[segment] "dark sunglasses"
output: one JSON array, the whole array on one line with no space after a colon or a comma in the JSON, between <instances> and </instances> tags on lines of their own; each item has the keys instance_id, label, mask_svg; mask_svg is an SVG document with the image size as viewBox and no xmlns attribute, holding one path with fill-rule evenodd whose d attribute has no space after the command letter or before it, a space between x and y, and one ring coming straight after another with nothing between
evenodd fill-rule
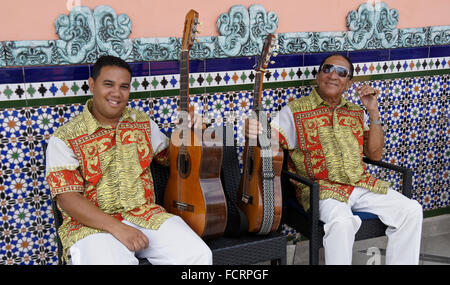
<instances>
[{"instance_id":1,"label":"dark sunglasses","mask_svg":"<svg viewBox=\"0 0 450 285\"><path fill-rule=\"evenodd\" d=\"M329 64L323 64L321 71L322 71L326 74L333 73L331 72L336 71L337 75L340 77L344 78L348 76L349 74L349 70L345 67L337 65Z\"/></svg>"}]
</instances>

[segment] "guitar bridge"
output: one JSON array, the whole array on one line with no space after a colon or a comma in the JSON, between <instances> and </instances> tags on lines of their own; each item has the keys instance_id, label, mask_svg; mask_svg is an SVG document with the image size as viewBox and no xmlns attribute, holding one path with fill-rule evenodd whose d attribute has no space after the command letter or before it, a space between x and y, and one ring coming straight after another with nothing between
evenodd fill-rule
<instances>
[{"instance_id":1,"label":"guitar bridge","mask_svg":"<svg viewBox=\"0 0 450 285\"><path fill-rule=\"evenodd\" d=\"M194 212L194 205L193 205L186 203L177 201L173 201L173 207L182 211L193 212Z\"/></svg>"},{"instance_id":2,"label":"guitar bridge","mask_svg":"<svg viewBox=\"0 0 450 285\"><path fill-rule=\"evenodd\" d=\"M253 196L243 193L241 197L241 201L247 204L252 204L253 200Z\"/></svg>"}]
</instances>

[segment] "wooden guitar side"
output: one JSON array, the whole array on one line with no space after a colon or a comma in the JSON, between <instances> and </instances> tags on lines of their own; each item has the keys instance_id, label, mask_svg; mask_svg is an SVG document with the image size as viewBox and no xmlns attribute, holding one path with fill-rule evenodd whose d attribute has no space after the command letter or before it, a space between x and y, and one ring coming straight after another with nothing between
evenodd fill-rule
<instances>
[{"instance_id":1,"label":"wooden guitar side","mask_svg":"<svg viewBox=\"0 0 450 285\"><path fill-rule=\"evenodd\" d=\"M246 214L248 221L248 232L257 232L261 227L263 216L262 182L260 173L258 166L261 166L261 161L260 148L254 147L254 158L253 162L246 160L243 161L243 172L240 183L237 202L239 208ZM247 157L248 149L248 144L247 142L243 153L243 157ZM242 197L245 194L250 200L244 202ZM252 173L249 173L249 169L253 166L254 167Z\"/></svg>"}]
</instances>

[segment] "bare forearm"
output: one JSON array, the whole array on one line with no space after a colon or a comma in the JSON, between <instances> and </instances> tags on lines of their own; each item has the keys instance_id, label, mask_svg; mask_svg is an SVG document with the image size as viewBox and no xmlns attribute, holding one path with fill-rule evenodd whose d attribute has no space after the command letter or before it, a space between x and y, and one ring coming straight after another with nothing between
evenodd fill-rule
<instances>
[{"instance_id":1,"label":"bare forearm","mask_svg":"<svg viewBox=\"0 0 450 285\"><path fill-rule=\"evenodd\" d=\"M377 110L369 112L370 124L367 144L364 153L367 157L373 160L380 160L382 156L383 152L384 142L384 135L383 130L381 124L374 123L373 121L380 121L380 113Z\"/></svg>"},{"instance_id":2,"label":"bare forearm","mask_svg":"<svg viewBox=\"0 0 450 285\"><path fill-rule=\"evenodd\" d=\"M59 194L57 197L57 201L60 207L79 222L84 225L106 231L110 233L126 246L130 251L136 251L148 247L149 241L147 237L139 230L129 226L123 223L111 216L105 213L79 193L69 192L70 193Z\"/></svg>"},{"instance_id":3,"label":"bare forearm","mask_svg":"<svg viewBox=\"0 0 450 285\"><path fill-rule=\"evenodd\" d=\"M114 227L120 225L120 221L105 213L99 208L95 205L89 201L82 195L80 193L72 192L57 195L57 201L60 207L65 211L72 217L82 224L90 227L106 231L112 233Z\"/></svg>"}]
</instances>

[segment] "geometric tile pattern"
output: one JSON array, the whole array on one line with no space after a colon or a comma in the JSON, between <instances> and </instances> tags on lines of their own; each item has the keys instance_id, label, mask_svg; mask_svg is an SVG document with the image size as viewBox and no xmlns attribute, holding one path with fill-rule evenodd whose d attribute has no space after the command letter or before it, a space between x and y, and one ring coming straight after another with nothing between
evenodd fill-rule
<instances>
[{"instance_id":1,"label":"geometric tile pattern","mask_svg":"<svg viewBox=\"0 0 450 285\"><path fill-rule=\"evenodd\" d=\"M34 108L10 109L2 109L0 115L2 123L0 137L1 158L0 165L0 193L1 203L0 240L0 264L55 264L57 260L56 254L55 231L53 225L53 216L50 202L50 194L45 181L45 159L43 151L43 145L58 126L66 122L78 112L77 107L73 106L61 106Z\"/></svg>"},{"instance_id":2,"label":"geometric tile pattern","mask_svg":"<svg viewBox=\"0 0 450 285\"><path fill-rule=\"evenodd\" d=\"M49 191L45 179L45 158L42 147L58 127L83 111L83 104L75 99L90 95L85 86L90 67L86 65L82 72L86 75L61 77L57 80L50 76L44 81L33 81L25 68L0 68L0 139L0 264L57 264L55 234ZM450 80L449 69L450 53L428 58L394 59L364 61L355 57L355 71L356 81L345 96L352 102L359 103L355 90L361 78L380 91L379 103L386 140L383 160L409 167L413 170L413 198L420 202L425 210L449 207L450 161L450 131L449 108ZM214 124L221 125L226 117L234 123L234 134L238 144L243 144L243 117L249 114L253 102L252 93L255 73L249 67L249 58L242 58L227 66L223 60L206 61L202 70L192 65L190 102L195 108L196 112L202 114ZM173 129L173 121L177 114L179 79L174 62L152 63L132 67L141 70L133 79L130 106L147 112L167 134ZM272 116L288 102L311 92L314 76L322 54L313 60L305 55L282 56L270 69L270 73L264 79L263 106ZM377 175L398 185L400 179L393 173L370 168ZM68 100L59 102L58 98ZM239 156L243 153L240 147Z\"/></svg>"}]
</instances>

